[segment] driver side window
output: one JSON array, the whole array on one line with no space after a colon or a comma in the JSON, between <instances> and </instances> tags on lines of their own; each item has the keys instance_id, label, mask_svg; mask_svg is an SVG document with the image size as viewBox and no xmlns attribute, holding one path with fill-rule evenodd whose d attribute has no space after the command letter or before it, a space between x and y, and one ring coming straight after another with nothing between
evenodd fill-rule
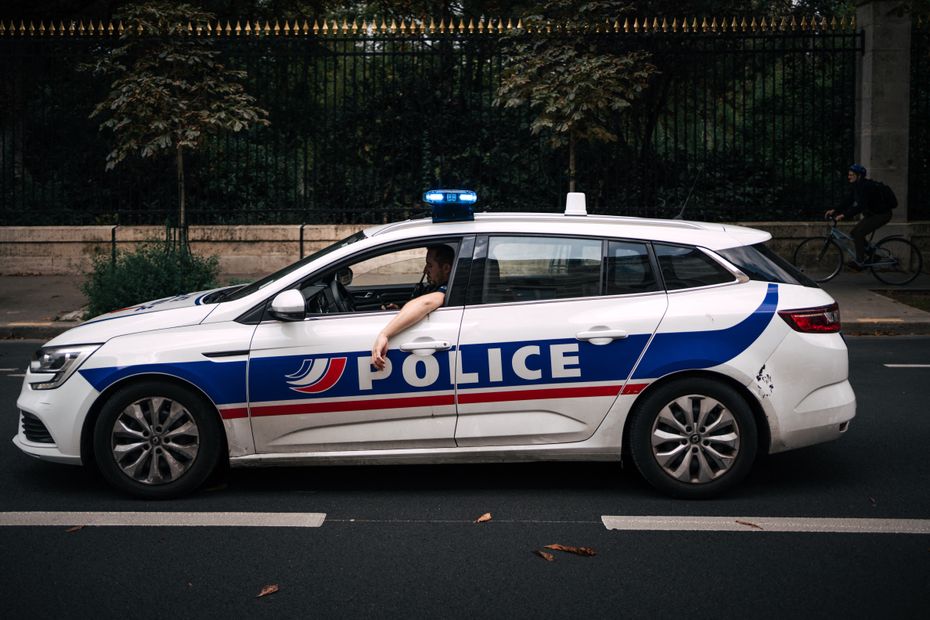
<instances>
[{"instance_id":1,"label":"driver side window","mask_svg":"<svg viewBox=\"0 0 930 620\"><path fill-rule=\"evenodd\" d=\"M426 282L424 275L428 245L404 247L374 255L368 254L359 260L341 266L334 271L327 271L303 283L300 289L304 296L308 314L328 314L354 312L367 312L396 309L423 292ZM455 251L458 244L448 243Z\"/></svg>"}]
</instances>

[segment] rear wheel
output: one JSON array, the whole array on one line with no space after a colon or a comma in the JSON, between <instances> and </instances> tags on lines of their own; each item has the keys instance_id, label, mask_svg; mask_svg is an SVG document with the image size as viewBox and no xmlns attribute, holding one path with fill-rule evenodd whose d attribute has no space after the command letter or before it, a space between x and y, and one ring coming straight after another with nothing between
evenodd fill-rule
<instances>
[{"instance_id":1,"label":"rear wheel","mask_svg":"<svg viewBox=\"0 0 930 620\"><path fill-rule=\"evenodd\" d=\"M196 393L174 384L152 381L127 387L117 392L103 407L94 429L94 452L97 464L104 478L114 487L138 497L150 499L167 499L187 494L200 486L216 468L220 457L222 427L214 410Z\"/></svg>"},{"instance_id":2,"label":"rear wheel","mask_svg":"<svg viewBox=\"0 0 930 620\"><path fill-rule=\"evenodd\" d=\"M835 277L842 270L843 260L842 249L829 237L816 237L806 239L799 244L794 252L793 263L800 271L816 282L825 282Z\"/></svg>"},{"instance_id":3,"label":"rear wheel","mask_svg":"<svg viewBox=\"0 0 930 620\"><path fill-rule=\"evenodd\" d=\"M922 267L922 256L918 248L908 240L901 238L886 238L877 243L875 251L870 259L873 264L871 268L872 274L883 283L894 285L903 285L912 281L920 274Z\"/></svg>"},{"instance_id":4,"label":"rear wheel","mask_svg":"<svg viewBox=\"0 0 930 620\"><path fill-rule=\"evenodd\" d=\"M659 388L638 405L631 424L630 445L634 462L642 475L652 486L675 497L702 499L716 496L741 481L750 470L757 451L757 428L752 414L745 400L731 387L712 380L689 378L673 382Z\"/></svg>"}]
</instances>

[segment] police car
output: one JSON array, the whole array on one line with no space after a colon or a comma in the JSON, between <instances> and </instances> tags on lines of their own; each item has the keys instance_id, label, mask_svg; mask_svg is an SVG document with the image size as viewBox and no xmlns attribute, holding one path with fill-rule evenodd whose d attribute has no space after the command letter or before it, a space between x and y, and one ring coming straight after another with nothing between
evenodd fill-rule
<instances>
[{"instance_id":1,"label":"police car","mask_svg":"<svg viewBox=\"0 0 930 620\"><path fill-rule=\"evenodd\" d=\"M368 228L251 284L160 299L97 317L51 340L37 352L27 372L18 402L20 425L13 442L26 454L53 462L94 465L117 489L146 498L172 497L196 490L224 460L231 466L629 459L652 486L676 497L699 498L716 495L743 479L759 453L775 453L839 438L855 415L855 396L848 380L848 357L835 300L764 246L770 234L741 226L586 214L582 194L569 194L564 214L474 213L474 192L438 190L426 193L435 217ZM443 306L391 340L384 369L370 365L373 340L420 283L427 246L449 245L456 254Z\"/></svg>"}]
</instances>

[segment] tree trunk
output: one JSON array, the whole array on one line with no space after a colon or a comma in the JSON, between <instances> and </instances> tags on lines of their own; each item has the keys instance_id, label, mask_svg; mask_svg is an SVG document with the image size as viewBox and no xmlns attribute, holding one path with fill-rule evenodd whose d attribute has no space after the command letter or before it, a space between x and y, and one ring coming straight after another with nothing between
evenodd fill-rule
<instances>
[{"instance_id":1,"label":"tree trunk","mask_svg":"<svg viewBox=\"0 0 930 620\"><path fill-rule=\"evenodd\" d=\"M178 221L178 240L181 248L187 248L187 234L185 188L183 153L183 148L179 144L176 152L177 174L177 187L179 204Z\"/></svg>"},{"instance_id":2,"label":"tree trunk","mask_svg":"<svg viewBox=\"0 0 930 620\"><path fill-rule=\"evenodd\" d=\"M571 130L569 138L569 192L575 192L576 158L576 141L575 132Z\"/></svg>"}]
</instances>

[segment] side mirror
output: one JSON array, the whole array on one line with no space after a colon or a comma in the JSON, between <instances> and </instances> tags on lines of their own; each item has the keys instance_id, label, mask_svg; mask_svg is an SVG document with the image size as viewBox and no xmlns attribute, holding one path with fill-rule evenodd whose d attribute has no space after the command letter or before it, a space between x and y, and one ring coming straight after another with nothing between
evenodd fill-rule
<instances>
[{"instance_id":1,"label":"side mirror","mask_svg":"<svg viewBox=\"0 0 930 620\"><path fill-rule=\"evenodd\" d=\"M305 317L305 301L301 292L297 290L291 289L279 293L272 301L269 313L274 318L283 321L302 321Z\"/></svg>"}]
</instances>

